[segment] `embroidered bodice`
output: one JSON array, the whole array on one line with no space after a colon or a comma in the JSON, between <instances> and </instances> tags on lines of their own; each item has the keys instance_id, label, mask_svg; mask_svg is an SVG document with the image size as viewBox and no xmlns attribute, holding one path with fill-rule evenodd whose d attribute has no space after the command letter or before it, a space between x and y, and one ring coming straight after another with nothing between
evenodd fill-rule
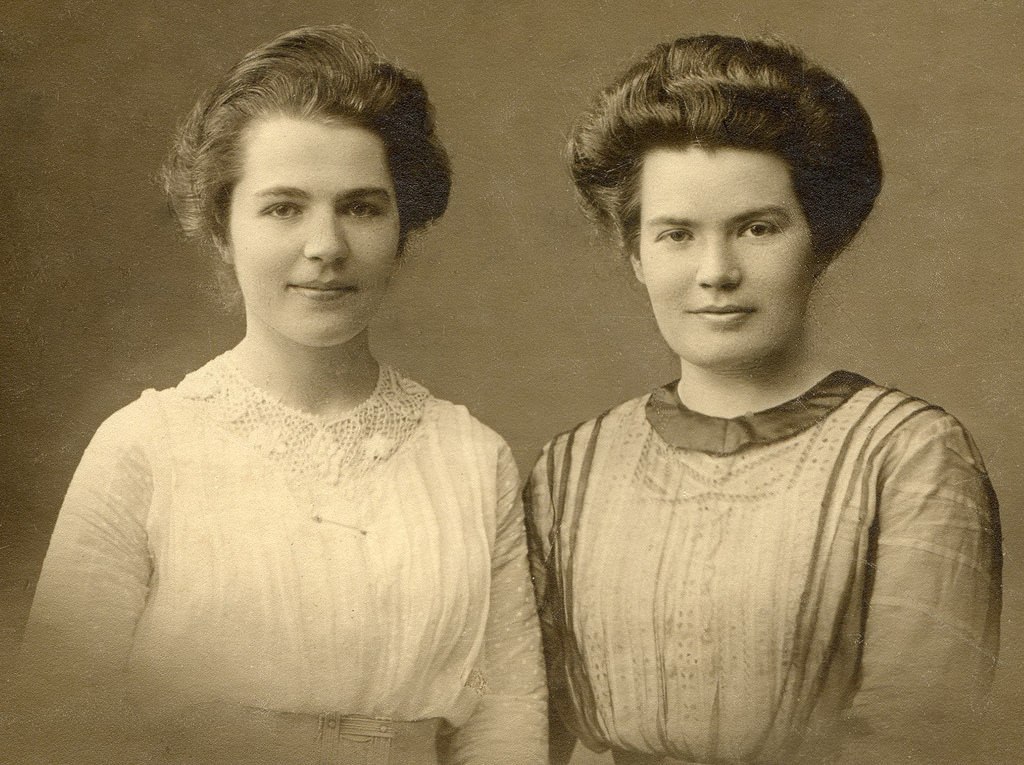
<instances>
[{"instance_id":1,"label":"embroidered bodice","mask_svg":"<svg viewBox=\"0 0 1024 765\"><path fill-rule=\"evenodd\" d=\"M103 423L83 457L60 514L37 590L26 640L39 646L73 646L74 666L63 666L67 673L128 674L136 703L169 707L226 702L272 710L363 715L401 720L441 717L460 728L456 743L466 762L527 762L543 761L544 688L535 608L529 585L517 471L508 446L462 407L440 400L384 365L371 397L338 419L322 420L280 403L239 375L227 355L215 359L168 391L149 391Z\"/></svg>"},{"instance_id":2,"label":"embroidered bodice","mask_svg":"<svg viewBox=\"0 0 1024 765\"><path fill-rule=\"evenodd\" d=\"M245 440L257 451L295 475L332 484L353 483L390 458L412 435L420 422L431 394L423 387L382 363L374 390L367 399L340 417L325 420L282 403L246 379L231 360L229 352L218 357L200 369L186 376L176 389L183 397L202 403L211 417Z\"/></svg>"},{"instance_id":3,"label":"embroidered bodice","mask_svg":"<svg viewBox=\"0 0 1024 765\"><path fill-rule=\"evenodd\" d=\"M736 418L709 417L683 407L672 384L632 400L557 437L546 446L531 475L529 490L533 568L544 633L552 703L567 726L591 746L670 757L685 762L790 763L809 747L825 762L868 762L894 744L869 740L866 749L835 731L844 715L858 721L851 727L876 733L923 730L921 712L963 714L991 677L998 637L999 537L996 505L977 450L957 421L936 407L846 372L832 374L801 397L773 409Z\"/></svg>"}]
</instances>

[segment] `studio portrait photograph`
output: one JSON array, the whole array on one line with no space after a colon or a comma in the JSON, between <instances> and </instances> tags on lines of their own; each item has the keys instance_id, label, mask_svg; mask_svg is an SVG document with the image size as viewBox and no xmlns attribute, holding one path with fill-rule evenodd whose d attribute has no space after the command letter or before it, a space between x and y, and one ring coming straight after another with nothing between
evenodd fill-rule
<instances>
[{"instance_id":1,"label":"studio portrait photograph","mask_svg":"<svg viewBox=\"0 0 1024 765\"><path fill-rule=\"evenodd\" d=\"M1024 270L1016 242L1024 173L1024 7L1008 0L678 1L311 0L303 4L13 0L0 13L0 391L0 763L15 765L1010 765L1024 752Z\"/></svg>"}]
</instances>

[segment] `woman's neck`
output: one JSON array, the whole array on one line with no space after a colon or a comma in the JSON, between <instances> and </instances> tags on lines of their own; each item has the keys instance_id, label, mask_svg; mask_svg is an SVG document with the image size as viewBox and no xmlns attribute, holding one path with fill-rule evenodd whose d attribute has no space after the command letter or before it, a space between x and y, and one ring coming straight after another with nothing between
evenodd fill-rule
<instances>
[{"instance_id":1,"label":"woman's neck","mask_svg":"<svg viewBox=\"0 0 1024 765\"><path fill-rule=\"evenodd\" d=\"M344 345L324 348L310 347L288 342L269 342L248 332L233 352L233 361L245 378L288 405L324 418L336 417L357 406L368 398L376 387L379 374L379 365L370 352L368 334L365 330Z\"/></svg>"},{"instance_id":2,"label":"woman's neck","mask_svg":"<svg viewBox=\"0 0 1024 765\"><path fill-rule=\"evenodd\" d=\"M678 394L683 404L693 411L714 417L731 418L772 408L801 395L833 370L820 361L804 353L797 358L773 365L755 365L745 368L730 370L710 370L680 361L681 370Z\"/></svg>"}]
</instances>

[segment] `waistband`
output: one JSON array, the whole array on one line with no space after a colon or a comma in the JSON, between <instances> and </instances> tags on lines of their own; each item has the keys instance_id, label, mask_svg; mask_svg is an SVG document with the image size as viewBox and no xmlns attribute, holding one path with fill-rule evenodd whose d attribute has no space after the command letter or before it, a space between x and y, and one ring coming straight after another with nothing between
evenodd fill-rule
<instances>
[{"instance_id":1,"label":"waistband","mask_svg":"<svg viewBox=\"0 0 1024 765\"><path fill-rule=\"evenodd\" d=\"M438 718L415 721L399 721L355 715L328 713L321 714L279 711L224 704L206 704L190 708L173 726L164 749L171 762L193 765L236 765L256 763L273 763L283 765L437 765L437 736L442 720Z\"/></svg>"},{"instance_id":2,"label":"waistband","mask_svg":"<svg viewBox=\"0 0 1024 765\"><path fill-rule=\"evenodd\" d=\"M613 750L612 754L615 765L703 765L693 761L676 759L657 755L634 752L619 750Z\"/></svg>"}]
</instances>

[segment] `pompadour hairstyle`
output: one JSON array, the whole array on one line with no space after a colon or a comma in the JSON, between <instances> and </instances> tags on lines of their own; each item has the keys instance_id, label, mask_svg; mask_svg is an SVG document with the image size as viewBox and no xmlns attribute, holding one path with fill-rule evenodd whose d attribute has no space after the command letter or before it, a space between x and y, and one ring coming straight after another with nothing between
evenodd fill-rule
<instances>
[{"instance_id":1,"label":"pompadour hairstyle","mask_svg":"<svg viewBox=\"0 0 1024 765\"><path fill-rule=\"evenodd\" d=\"M778 42L703 34L658 45L605 90L573 127L568 147L570 170L583 210L613 234L624 251L634 252L639 228L639 177L645 152L656 147L735 148L766 152L781 157L790 169L794 191L809 222L816 257L825 264L849 244L868 215L881 188L882 173L877 144L868 115L856 98L837 78L811 63L796 49Z\"/></svg>"},{"instance_id":2,"label":"pompadour hairstyle","mask_svg":"<svg viewBox=\"0 0 1024 765\"><path fill-rule=\"evenodd\" d=\"M400 224L400 251L410 234L444 214L451 189L451 171L447 154L434 131L433 111L421 80L383 58L363 34L348 26L315 26L292 30L245 55L214 87L202 95L181 127L163 171L164 185L177 219L187 235L221 247L226 243L230 197L241 170L241 138L246 127L255 119L281 115L324 121L342 121L364 127L379 136L385 146L396 193Z\"/></svg>"}]
</instances>

